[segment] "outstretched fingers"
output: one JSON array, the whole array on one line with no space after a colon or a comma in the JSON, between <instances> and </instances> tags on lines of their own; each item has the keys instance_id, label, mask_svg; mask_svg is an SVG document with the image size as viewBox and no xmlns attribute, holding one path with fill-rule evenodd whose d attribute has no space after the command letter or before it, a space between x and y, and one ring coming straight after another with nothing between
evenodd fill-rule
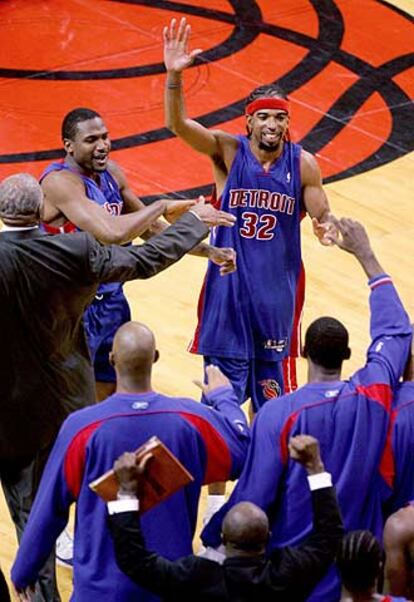
<instances>
[{"instance_id":1,"label":"outstretched fingers","mask_svg":"<svg viewBox=\"0 0 414 602\"><path fill-rule=\"evenodd\" d=\"M217 211L216 220L216 224L214 225L221 226L234 226L234 225L236 221L236 217L233 215L226 212L219 210L221 211Z\"/></svg>"}]
</instances>

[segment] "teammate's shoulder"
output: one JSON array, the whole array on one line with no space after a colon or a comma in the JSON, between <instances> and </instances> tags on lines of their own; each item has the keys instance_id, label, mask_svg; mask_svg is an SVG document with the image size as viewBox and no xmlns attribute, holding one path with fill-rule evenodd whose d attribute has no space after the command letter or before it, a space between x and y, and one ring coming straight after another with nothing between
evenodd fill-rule
<instances>
[{"instance_id":1,"label":"teammate's shoulder","mask_svg":"<svg viewBox=\"0 0 414 602\"><path fill-rule=\"evenodd\" d=\"M81 176L73 171L68 169L56 169L48 173L42 178L41 183L42 188L49 188L57 186L61 187L64 186L70 186L75 185L83 188L83 184Z\"/></svg>"},{"instance_id":2,"label":"teammate's shoulder","mask_svg":"<svg viewBox=\"0 0 414 602\"><path fill-rule=\"evenodd\" d=\"M311 184L312 183L320 180L320 168L316 158L313 154L301 148L300 153L300 168L302 180L305 183L308 179Z\"/></svg>"},{"instance_id":3,"label":"teammate's shoulder","mask_svg":"<svg viewBox=\"0 0 414 602\"><path fill-rule=\"evenodd\" d=\"M408 505L398 510L388 518L385 524L384 533L385 541L392 539L393 541L397 540L403 542L412 539L414 534L414 505L408 503Z\"/></svg>"},{"instance_id":4,"label":"teammate's shoulder","mask_svg":"<svg viewBox=\"0 0 414 602\"><path fill-rule=\"evenodd\" d=\"M313 167L314 166L318 166L317 160L313 154L306 150L302 147L300 147L300 157L301 165L306 167L307 166Z\"/></svg>"},{"instance_id":5,"label":"teammate's shoulder","mask_svg":"<svg viewBox=\"0 0 414 602\"><path fill-rule=\"evenodd\" d=\"M107 170L112 177L119 183L117 184L122 184L126 179L125 173L118 163L112 160L108 160L107 166Z\"/></svg>"},{"instance_id":6,"label":"teammate's shoulder","mask_svg":"<svg viewBox=\"0 0 414 602\"><path fill-rule=\"evenodd\" d=\"M232 146L236 148L240 143L240 139L239 136L230 133L220 129L214 129L210 131L214 136L220 145L227 145Z\"/></svg>"},{"instance_id":7,"label":"teammate's shoulder","mask_svg":"<svg viewBox=\"0 0 414 602\"><path fill-rule=\"evenodd\" d=\"M95 423L99 417L99 410L98 406L94 404L77 410L68 415L64 421L60 430L60 436L66 436L74 434Z\"/></svg>"},{"instance_id":8,"label":"teammate's shoulder","mask_svg":"<svg viewBox=\"0 0 414 602\"><path fill-rule=\"evenodd\" d=\"M269 400L262 406L257 414L256 419L260 419L261 424L270 430L275 426L277 420L282 420L289 416L292 411L292 395L283 395L283 396Z\"/></svg>"}]
</instances>

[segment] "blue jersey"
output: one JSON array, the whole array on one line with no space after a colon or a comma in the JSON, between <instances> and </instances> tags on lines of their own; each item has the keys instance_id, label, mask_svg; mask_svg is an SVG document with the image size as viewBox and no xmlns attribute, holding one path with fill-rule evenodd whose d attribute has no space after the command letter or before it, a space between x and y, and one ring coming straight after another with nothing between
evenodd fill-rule
<instances>
[{"instance_id":1,"label":"blue jersey","mask_svg":"<svg viewBox=\"0 0 414 602\"><path fill-rule=\"evenodd\" d=\"M115 560L112 540L106 524L107 512L105 502L88 488L88 484L112 467L114 461L122 452L135 450L151 436L157 435L179 459L194 477L194 482L147 512L142 518L143 533L149 548L170 559L191 554L201 486L206 483L238 478L243 465L250 437L246 419L231 387L221 387L206 396L211 407L187 399L171 398L152 392L140 394L116 394L101 403L70 415L62 426L48 461L19 549L12 572L12 581L19 586L25 587L35 581L37 573L52 550L56 539L67 523L70 505L76 501L75 543L74 548L74 591L71 600L79 602L90 602L95 599L101 602L148 602L159 599L142 590L119 570Z\"/></svg>"},{"instance_id":2,"label":"blue jersey","mask_svg":"<svg viewBox=\"0 0 414 602\"><path fill-rule=\"evenodd\" d=\"M393 479L393 493L391 502L388 509L393 512L401 508L414 499L414 382L403 382L396 391L395 396L394 410L392 415L391 438L393 456L393 460L390 466L391 472Z\"/></svg>"},{"instance_id":3,"label":"blue jersey","mask_svg":"<svg viewBox=\"0 0 414 602\"><path fill-rule=\"evenodd\" d=\"M411 344L411 328L409 319L389 278L384 276L371 280L371 343L367 353L367 364L347 381L309 383L291 394L266 403L255 418L252 434L252 442L242 475L228 503L215 515L202 534L204 543L216 547L219 542L221 518L230 506L242 500L253 501L268 513L272 535L270 545L271 549L299 543L312 530L312 510L305 470L289 458L288 447L289 438L298 434L314 435L320 442L321 454L327 470L332 474L346 530L369 529L381 541L383 528L382 503L390 495L390 488L382 471L382 459L390 421L392 391L403 371ZM339 583L332 570L315 590L310 600L321 602L336 600L335 593L339 593Z\"/></svg>"},{"instance_id":4,"label":"blue jersey","mask_svg":"<svg viewBox=\"0 0 414 602\"><path fill-rule=\"evenodd\" d=\"M80 177L84 184L86 196L91 200L102 207L109 213L114 216L118 216L122 213L123 205L123 200L117 182L108 169L99 173L99 184L93 179L74 170L63 161L59 162L54 162L47 166L40 178L40 183L50 173L56 171L70 171ZM43 224L44 229L51 233L74 231L79 229L68 221L61 227L54 227L47 224ZM121 284L117 283L108 283L99 285L98 293L111 292L121 289Z\"/></svg>"},{"instance_id":5,"label":"blue jersey","mask_svg":"<svg viewBox=\"0 0 414 602\"><path fill-rule=\"evenodd\" d=\"M300 235L300 220L303 215L300 169L300 159L301 147L290 142L284 143L282 154L266 172L251 151L248 138L240 135L239 146L228 176L221 200L220 208L236 216L238 220L233 228L219 227L213 230L211 244L220 247L233 247L237 252L237 271L225 278L220 277L219 267L210 262L199 301L199 321L190 350L205 355L247 359L255 358L270 361L278 361L284 358L289 352L295 314L300 314L301 304L296 302L298 294L298 283L302 269Z\"/></svg>"}]
</instances>

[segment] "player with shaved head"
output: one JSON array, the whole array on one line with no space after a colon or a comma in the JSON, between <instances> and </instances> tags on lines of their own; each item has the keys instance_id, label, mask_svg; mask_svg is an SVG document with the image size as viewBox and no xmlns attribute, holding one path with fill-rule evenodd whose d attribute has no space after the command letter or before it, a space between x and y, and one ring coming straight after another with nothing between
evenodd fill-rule
<instances>
[{"instance_id":1,"label":"player with shaved head","mask_svg":"<svg viewBox=\"0 0 414 602\"><path fill-rule=\"evenodd\" d=\"M35 580L43 559L51 550L68 517L71 504L76 501L76 515L74 545L74 584L73 602L98 598L102 602L128 600L153 601L154 597L127 578L117 567L108 528L105 504L87 485L107 471L122 452L135 450L155 434L177 456L194 478L191 484L151 510L143 520L143 530L152 549L173 559L191 553L201 487L206 482L238 478L243 465L249 441L247 422L228 379L214 365L207 369L207 383L202 386L210 407L189 399L168 397L153 390L151 378L153 365L159 358L154 335L148 327L138 322L127 322L117 330L109 359L116 373L116 393L102 402L70 416L63 425L51 454L12 572L12 580L22 595Z\"/></svg>"}]
</instances>

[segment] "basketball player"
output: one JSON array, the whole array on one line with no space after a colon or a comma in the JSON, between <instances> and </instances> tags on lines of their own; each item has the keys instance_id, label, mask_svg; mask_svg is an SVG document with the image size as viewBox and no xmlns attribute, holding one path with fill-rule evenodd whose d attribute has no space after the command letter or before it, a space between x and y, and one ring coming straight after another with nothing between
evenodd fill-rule
<instances>
[{"instance_id":1,"label":"basketball player","mask_svg":"<svg viewBox=\"0 0 414 602\"><path fill-rule=\"evenodd\" d=\"M252 501L266 511L270 519L272 536L269 545L269 552L287 545L296 545L312 528L311 505L302 477L288 459L286 443L290 437L302 433L311 434L319 440L325 463L332 475L346 531L367 529L381 540L384 523L382 509L389 496L387 464L381 461L389 430L393 392L403 372L410 349L412 333L409 319L390 277L385 274L372 249L364 227L352 219L342 218L337 225L343 237L337 242L341 249L355 256L369 279L370 293L370 326L371 342L366 354L366 364L345 380L341 379L343 362L350 357L349 336L343 324L334 318L322 317L314 321L306 331L303 353L308 365L308 383L280 400L272 400L259 411L254 422L248 456L241 476L228 503L216 514L202 533L203 542L214 547L219 545L221 520L227 510L242 500ZM340 586L335 567L331 568L309 598L307 602L332 602L340 599Z\"/></svg>"},{"instance_id":2,"label":"basketball player","mask_svg":"<svg viewBox=\"0 0 414 602\"><path fill-rule=\"evenodd\" d=\"M66 155L63 161L49 164L40 179L45 198L44 219L45 230L53 233L74 231L80 229L88 232L104 243L125 243L142 234L144 239L161 232L168 225L156 219L162 215L162 203L156 202L146 208L131 189L121 168L109 158L111 144L107 127L99 114L91 109L77 108L66 115L62 124L62 138ZM88 309L84 318L90 352L94 360L97 399L102 400L115 390L115 373L108 360L114 334L120 325L130 319L130 311L120 283L102 284L94 301ZM228 249L215 249L209 245L202 244L197 247L195 254L208 257L221 266L223 274L234 269L234 252ZM184 203L179 201L168 204L166 217L172 221L194 201Z\"/></svg>"},{"instance_id":3,"label":"basketball player","mask_svg":"<svg viewBox=\"0 0 414 602\"><path fill-rule=\"evenodd\" d=\"M216 364L231 381L241 404L250 397L255 412L268 400L296 388L295 360L288 361L288 356L297 357L299 344L298 330L304 297L304 276L301 259L300 222L306 211L312 218L315 234L323 244L330 244L336 235L336 228L330 221L329 204L321 183L321 174L315 158L289 139L289 103L274 86L260 87L250 95L246 108L247 135L235 136L220 130L209 130L186 116L182 83L182 71L190 66L200 49L188 51L190 28L183 17L177 29L175 18L164 30L164 60L167 72L165 102L167 126L194 149L208 156L212 162L217 197L215 203L236 216L237 221L232 234L219 227L213 232L212 243L218 247L234 247L238 256L238 272L227 279L220 279L216 267L210 262L199 302L199 322L189 351L202 354L206 364ZM285 360L285 376L281 361Z\"/></svg>"}]
</instances>

